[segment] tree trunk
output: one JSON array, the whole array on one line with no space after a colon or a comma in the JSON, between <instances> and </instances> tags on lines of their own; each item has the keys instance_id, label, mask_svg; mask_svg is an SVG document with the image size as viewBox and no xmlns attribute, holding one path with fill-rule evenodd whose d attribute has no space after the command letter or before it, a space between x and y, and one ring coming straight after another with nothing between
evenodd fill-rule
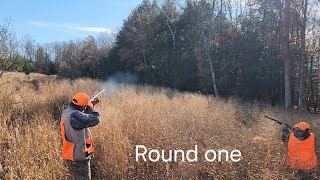
<instances>
[{"instance_id":1,"label":"tree trunk","mask_svg":"<svg viewBox=\"0 0 320 180\"><path fill-rule=\"evenodd\" d=\"M280 1L279 0L277 6L279 13L279 19L277 22L277 50L276 54L277 56L282 58L282 50L283 42L282 44L283 38L283 3ZM283 96L283 84L281 76L283 75L282 71L278 73L280 74L279 75L277 80L278 94L279 92L278 96L279 100L277 101L281 104L282 104L284 99Z\"/></svg>"},{"instance_id":2,"label":"tree trunk","mask_svg":"<svg viewBox=\"0 0 320 180\"><path fill-rule=\"evenodd\" d=\"M308 0L305 0L304 3L303 22L302 26L301 43L301 51L300 70L299 89L299 93L298 110L301 112L305 111L305 101L304 94L305 96L304 83L304 64L306 57L306 52L305 48L306 42L306 28L307 14L307 10Z\"/></svg>"},{"instance_id":3,"label":"tree trunk","mask_svg":"<svg viewBox=\"0 0 320 180\"><path fill-rule=\"evenodd\" d=\"M169 22L169 15L167 15L167 17L166 24L170 31L170 33L172 37L173 44L171 45L173 46L172 49L171 66L172 71L171 69L171 71L173 79L173 86L175 90L177 82L176 76L176 72L175 70L176 64L175 62L176 58L176 29L175 25L173 25L174 27L174 31L172 28Z\"/></svg>"},{"instance_id":4,"label":"tree trunk","mask_svg":"<svg viewBox=\"0 0 320 180\"><path fill-rule=\"evenodd\" d=\"M210 42L211 36L211 31L208 32L208 34L209 38L207 38L205 34L204 28L205 27L201 26L202 34L203 39L206 52L207 58L207 59L209 62L210 69L212 80L212 84L215 96L215 97L219 97L218 90L217 90L215 74L213 69L213 65L211 56L210 52L211 46Z\"/></svg>"},{"instance_id":5,"label":"tree trunk","mask_svg":"<svg viewBox=\"0 0 320 180\"><path fill-rule=\"evenodd\" d=\"M314 94L313 79L313 69L312 71L313 63L313 57L311 57L310 62L310 70L309 68L310 74L309 76L310 80L310 97L309 99L310 103L310 107L314 109Z\"/></svg>"},{"instance_id":6,"label":"tree trunk","mask_svg":"<svg viewBox=\"0 0 320 180\"><path fill-rule=\"evenodd\" d=\"M290 111L292 106L291 97L290 77L290 66L289 47L289 38L290 18L290 8L291 0L285 0L284 16L283 21L283 34L284 32L283 39L283 52L282 57L284 62L285 76L285 109L288 111Z\"/></svg>"}]
</instances>

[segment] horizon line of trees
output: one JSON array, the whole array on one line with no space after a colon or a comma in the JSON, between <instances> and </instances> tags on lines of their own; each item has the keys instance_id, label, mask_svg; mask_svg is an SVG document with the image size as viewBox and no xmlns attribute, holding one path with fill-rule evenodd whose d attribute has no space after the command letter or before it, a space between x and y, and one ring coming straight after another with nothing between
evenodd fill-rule
<instances>
[{"instance_id":1,"label":"horizon line of trees","mask_svg":"<svg viewBox=\"0 0 320 180\"><path fill-rule=\"evenodd\" d=\"M259 100L275 105L284 105L287 111L296 106L301 111L315 111L319 109L320 95L319 83L320 77L320 25L319 2L315 0L207 0L170 0L156 1L144 0L141 4L133 10L129 17L125 20L122 27L115 37L107 34L101 34L97 37L89 36L86 39L66 42L56 42L43 45L36 44L32 38L28 37L21 41L17 42L10 23L0 24L0 69L5 70L32 71L48 74L57 74L63 77L86 77L102 79L110 76L118 72L129 72L139 76L139 83L173 88L184 91L199 91L219 97L240 97L246 100Z\"/></svg>"}]
</instances>

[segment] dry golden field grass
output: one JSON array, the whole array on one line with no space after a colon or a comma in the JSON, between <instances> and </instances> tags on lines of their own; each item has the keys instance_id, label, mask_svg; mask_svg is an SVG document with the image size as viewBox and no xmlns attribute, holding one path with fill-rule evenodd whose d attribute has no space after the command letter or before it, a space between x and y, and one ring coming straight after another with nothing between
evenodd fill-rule
<instances>
[{"instance_id":1,"label":"dry golden field grass","mask_svg":"<svg viewBox=\"0 0 320 180\"><path fill-rule=\"evenodd\" d=\"M179 93L164 89L158 89L147 87L126 87L122 86L107 92L101 99L101 103L96 107L102 118L101 123L92 129L95 142L95 157L92 161L93 179L266 179L292 179L291 174L287 171L285 163L286 145L281 142L281 127L263 117L266 114L276 117L292 124L300 120L304 120L311 123L313 132L319 137L319 115L287 113L277 108L273 108L256 103L252 104L242 103L236 100L215 99L211 97L198 94L186 93ZM0 161L4 171L0 177L4 179L63 179L68 172L64 166L60 151L61 147L59 120L61 112L65 108L73 94L80 91L90 94L96 93L101 89L102 83L98 81L88 79L68 80L58 79L54 76L48 76L36 74L26 75L19 73L5 73L0 79L1 90L0 95L0 128L1 132L0 145L1 154ZM172 163L135 161L135 145L144 145L149 148L163 150L176 149L191 149L198 144L199 158L198 162L184 162L180 161ZM242 157L241 162L208 162L204 160L203 152L209 149L225 149L230 150L237 149L241 151Z\"/></svg>"}]
</instances>

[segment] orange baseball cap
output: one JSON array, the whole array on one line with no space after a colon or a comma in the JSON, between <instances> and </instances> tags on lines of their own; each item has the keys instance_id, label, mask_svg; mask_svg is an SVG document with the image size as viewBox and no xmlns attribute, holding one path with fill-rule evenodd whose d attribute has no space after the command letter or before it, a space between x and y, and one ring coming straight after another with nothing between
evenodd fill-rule
<instances>
[{"instance_id":1,"label":"orange baseball cap","mask_svg":"<svg viewBox=\"0 0 320 180\"><path fill-rule=\"evenodd\" d=\"M93 105L90 101L90 100L89 96L85 93L78 93L76 94L75 94L72 100L72 104L73 103L79 106L88 106L93 107Z\"/></svg>"},{"instance_id":2,"label":"orange baseball cap","mask_svg":"<svg viewBox=\"0 0 320 180\"><path fill-rule=\"evenodd\" d=\"M298 129L304 130L309 129L310 131L310 125L308 123L304 122L299 122L301 123L295 124L295 127L300 128Z\"/></svg>"}]
</instances>

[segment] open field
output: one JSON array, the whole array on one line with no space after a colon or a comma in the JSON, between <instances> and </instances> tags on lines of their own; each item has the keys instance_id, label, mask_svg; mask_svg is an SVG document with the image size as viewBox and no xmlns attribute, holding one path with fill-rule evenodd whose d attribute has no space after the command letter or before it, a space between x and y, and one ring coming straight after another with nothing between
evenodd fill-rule
<instances>
[{"instance_id":1,"label":"open field","mask_svg":"<svg viewBox=\"0 0 320 180\"><path fill-rule=\"evenodd\" d=\"M102 118L102 122L92 129L95 142L96 155L92 162L94 179L267 179L290 179L291 175L286 169L285 163L286 145L281 142L281 128L274 123L265 119L262 115L269 114L292 124L300 120L304 120L310 123L318 141L319 133L319 115L287 113L279 109L257 104L247 104L234 100L218 100L204 95L187 93L176 93L169 90L146 87L130 87L118 86L101 98L102 102L96 107ZM54 76L47 76L36 74L26 75L18 73L5 73L0 79L1 90L0 95L0 125L1 133L0 144L1 152L0 161L4 170L3 179L63 179L67 172L60 154L61 144L59 122L59 116L68 103L73 94L79 91L95 94L101 89L102 83L97 81L88 79L68 80L59 80ZM242 160L236 163L226 162L206 162L200 153L198 162L184 162L180 161L173 163L135 161L135 146L140 144L152 148L161 150L178 149L191 149L198 144L199 153L209 149L239 149L242 154Z\"/></svg>"}]
</instances>

